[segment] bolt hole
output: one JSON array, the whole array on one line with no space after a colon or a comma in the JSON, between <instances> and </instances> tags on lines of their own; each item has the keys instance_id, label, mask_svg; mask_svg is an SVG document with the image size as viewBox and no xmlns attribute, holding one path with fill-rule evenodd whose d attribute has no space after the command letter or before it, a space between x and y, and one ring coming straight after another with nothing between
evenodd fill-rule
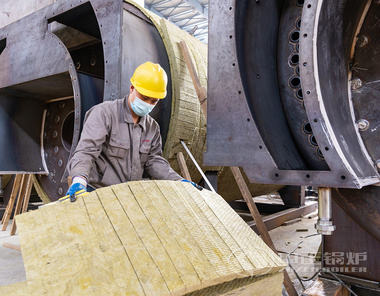
<instances>
[{"instance_id":1,"label":"bolt hole","mask_svg":"<svg viewBox=\"0 0 380 296\"><path fill-rule=\"evenodd\" d=\"M301 18L299 18L296 23L296 26L299 30L301 27Z\"/></svg>"},{"instance_id":2,"label":"bolt hole","mask_svg":"<svg viewBox=\"0 0 380 296\"><path fill-rule=\"evenodd\" d=\"M318 120L316 119L312 120L315 122L318 122Z\"/></svg>"},{"instance_id":3,"label":"bolt hole","mask_svg":"<svg viewBox=\"0 0 380 296\"><path fill-rule=\"evenodd\" d=\"M247 118L247 122L250 122L250 118Z\"/></svg>"},{"instance_id":4,"label":"bolt hole","mask_svg":"<svg viewBox=\"0 0 380 296\"><path fill-rule=\"evenodd\" d=\"M300 78L298 76L294 76L290 78L289 84L292 88L296 88L300 87L301 83Z\"/></svg>"},{"instance_id":5,"label":"bolt hole","mask_svg":"<svg viewBox=\"0 0 380 296\"><path fill-rule=\"evenodd\" d=\"M232 7L229 7L229 10L232 10Z\"/></svg>"},{"instance_id":6,"label":"bolt hole","mask_svg":"<svg viewBox=\"0 0 380 296\"><path fill-rule=\"evenodd\" d=\"M263 149L263 148L260 144L259 149Z\"/></svg>"},{"instance_id":7,"label":"bolt hole","mask_svg":"<svg viewBox=\"0 0 380 296\"><path fill-rule=\"evenodd\" d=\"M306 178L310 178L310 175L308 174L307 173Z\"/></svg>"},{"instance_id":8,"label":"bolt hole","mask_svg":"<svg viewBox=\"0 0 380 296\"><path fill-rule=\"evenodd\" d=\"M325 151L329 151L329 148L327 147L325 147Z\"/></svg>"},{"instance_id":9,"label":"bolt hole","mask_svg":"<svg viewBox=\"0 0 380 296\"><path fill-rule=\"evenodd\" d=\"M237 65L234 63L231 65L235 67Z\"/></svg>"},{"instance_id":10,"label":"bolt hole","mask_svg":"<svg viewBox=\"0 0 380 296\"><path fill-rule=\"evenodd\" d=\"M311 92L309 90L306 92L309 96Z\"/></svg>"},{"instance_id":11,"label":"bolt hole","mask_svg":"<svg viewBox=\"0 0 380 296\"><path fill-rule=\"evenodd\" d=\"M293 66L298 64L299 62L299 54L297 53L295 53L291 55L290 58L290 64L293 65Z\"/></svg>"},{"instance_id":12,"label":"bolt hole","mask_svg":"<svg viewBox=\"0 0 380 296\"><path fill-rule=\"evenodd\" d=\"M279 177L279 174L277 173L275 173L275 177Z\"/></svg>"},{"instance_id":13,"label":"bolt hole","mask_svg":"<svg viewBox=\"0 0 380 296\"><path fill-rule=\"evenodd\" d=\"M300 33L297 29L296 31L294 31L290 34L289 38L291 42L295 43L299 41Z\"/></svg>"},{"instance_id":14,"label":"bolt hole","mask_svg":"<svg viewBox=\"0 0 380 296\"><path fill-rule=\"evenodd\" d=\"M342 180L345 180L346 178L343 174L341 177Z\"/></svg>"},{"instance_id":15,"label":"bolt hole","mask_svg":"<svg viewBox=\"0 0 380 296\"><path fill-rule=\"evenodd\" d=\"M310 8L311 8L311 4L308 4L307 7Z\"/></svg>"},{"instance_id":16,"label":"bolt hole","mask_svg":"<svg viewBox=\"0 0 380 296\"><path fill-rule=\"evenodd\" d=\"M307 36L306 32L303 36L305 39Z\"/></svg>"},{"instance_id":17,"label":"bolt hole","mask_svg":"<svg viewBox=\"0 0 380 296\"><path fill-rule=\"evenodd\" d=\"M304 0L297 0L297 5L299 6L303 6L304 4Z\"/></svg>"},{"instance_id":18,"label":"bolt hole","mask_svg":"<svg viewBox=\"0 0 380 296\"><path fill-rule=\"evenodd\" d=\"M314 135L311 135L310 138L310 143L314 146L318 146L317 140L316 139Z\"/></svg>"},{"instance_id":19,"label":"bolt hole","mask_svg":"<svg viewBox=\"0 0 380 296\"><path fill-rule=\"evenodd\" d=\"M238 91L238 94L241 94L241 91Z\"/></svg>"},{"instance_id":20,"label":"bolt hole","mask_svg":"<svg viewBox=\"0 0 380 296\"><path fill-rule=\"evenodd\" d=\"M307 66L307 63L305 62L304 61L303 66Z\"/></svg>"},{"instance_id":21,"label":"bolt hole","mask_svg":"<svg viewBox=\"0 0 380 296\"><path fill-rule=\"evenodd\" d=\"M302 88L299 88L296 93L298 99L303 100L303 95Z\"/></svg>"},{"instance_id":22,"label":"bolt hole","mask_svg":"<svg viewBox=\"0 0 380 296\"><path fill-rule=\"evenodd\" d=\"M303 127L303 131L307 134L312 134L313 130L312 132L312 128L310 122L305 122Z\"/></svg>"},{"instance_id":23,"label":"bolt hole","mask_svg":"<svg viewBox=\"0 0 380 296\"><path fill-rule=\"evenodd\" d=\"M231 39L234 37L231 35L228 37Z\"/></svg>"},{"instance_id":24,"label":"bolt hole","mask_svg":"<svg viewBox=\"0 0 380 296\"><path fill-rule=\"evenodd\" d=\"M320 150L318 147L317 152L318 157L322 158L323 160L324 157L321 150Z\"/></svg>"}]
</instances>

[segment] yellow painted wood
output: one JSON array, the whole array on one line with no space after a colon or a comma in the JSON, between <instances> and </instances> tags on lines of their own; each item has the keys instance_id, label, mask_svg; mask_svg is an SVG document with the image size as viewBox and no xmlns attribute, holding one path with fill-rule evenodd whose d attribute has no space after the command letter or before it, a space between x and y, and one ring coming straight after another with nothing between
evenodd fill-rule
<instances>
[{"instance_id":1,"label":"yellow painted wood","mask_svg":"<svg viewBox=\"0 0 380 296\"><path fill-rule=\"evenodd\" d=\"M279 295L272 291L280 291L285 263L273 253L220 196L207 190L199 191L190 184L176 181L137 181L115 185L97 190L83 197L79 197L75 203L56 203L16 216L28 284L24 287L29 295L181 295L198 291L194 295Z\"/></svg>"}]
</instances>

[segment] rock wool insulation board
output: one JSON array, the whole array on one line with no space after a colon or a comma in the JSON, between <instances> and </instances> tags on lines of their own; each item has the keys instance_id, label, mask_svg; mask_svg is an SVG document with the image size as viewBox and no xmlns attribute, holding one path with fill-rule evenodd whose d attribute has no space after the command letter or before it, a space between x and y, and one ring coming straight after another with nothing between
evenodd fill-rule
<instances>
[{"instance_id":1,"label":"rock wool insulation board","mask_svg":"<svg viewBox=\"0 0 380 296\"><path fill-rule=\"evenodd\" d=\"M16 218L28 283L17 285L18 295L63 295L189 295L194 296L209 295L281 295L283 276L283 270L286 265L247 225L220 196L205 189L200 192L190 184L177 181L139 181L120 184L96 190L72 203L57 203L20 215Z\"/></svg>"}]
</instances>

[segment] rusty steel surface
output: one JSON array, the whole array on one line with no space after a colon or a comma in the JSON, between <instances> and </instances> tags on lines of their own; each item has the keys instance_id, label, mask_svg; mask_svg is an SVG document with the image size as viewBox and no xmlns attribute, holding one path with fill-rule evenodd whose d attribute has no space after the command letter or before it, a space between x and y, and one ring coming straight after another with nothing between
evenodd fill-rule
<instances>
[{"instance_id":1,"label":"rusty steel surface","mask_svg":"<svg viewBox=\"0 0 380 296\"><path fill-rule=\"evenodd\" d=\"M374 144L378 138L377 129L377 87L379 79L378 64L379 25L375 22L379 4L367 0L357 1L255 1L211 0L210 4L209 39L209 56L207 150L204 156L204 165L242 166L251 182L271 184L306 185L347 188L358 188L380 182L376 161L380 159L380 146ZM362 118L370 118L370 128L360 134L357 122ZM352 96L351 88L359 89L360 83L351 77L363 78L362 85L363 91L359 90ZM365 36L357 41L355 37L361 33ZM359 104L368 101L367 107ZM365 65L365 70L361 69L360 65ZM362 120L360 125L367 126Z\"/></svg>"}]
</instances>

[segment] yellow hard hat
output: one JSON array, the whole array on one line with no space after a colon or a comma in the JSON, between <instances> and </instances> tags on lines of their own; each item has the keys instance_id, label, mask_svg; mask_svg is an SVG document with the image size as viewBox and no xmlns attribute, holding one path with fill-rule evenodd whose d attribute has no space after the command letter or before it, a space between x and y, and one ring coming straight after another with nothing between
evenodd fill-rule
<instances>
[{"instance_id":1,"label":"yellow hard hat","mask_svg":"<svg viewBox=\"0 0 380 296\"><path fill-rule=\"evenodd\" d=\"M167 75L164 69L158 64L150 62L145 62L136 68L135 72L130 80L132 84L139 93L145 96L153 98L161 99L165 98L167 93L166 89L167 83Z\"/></svg>"}]
</instances>

